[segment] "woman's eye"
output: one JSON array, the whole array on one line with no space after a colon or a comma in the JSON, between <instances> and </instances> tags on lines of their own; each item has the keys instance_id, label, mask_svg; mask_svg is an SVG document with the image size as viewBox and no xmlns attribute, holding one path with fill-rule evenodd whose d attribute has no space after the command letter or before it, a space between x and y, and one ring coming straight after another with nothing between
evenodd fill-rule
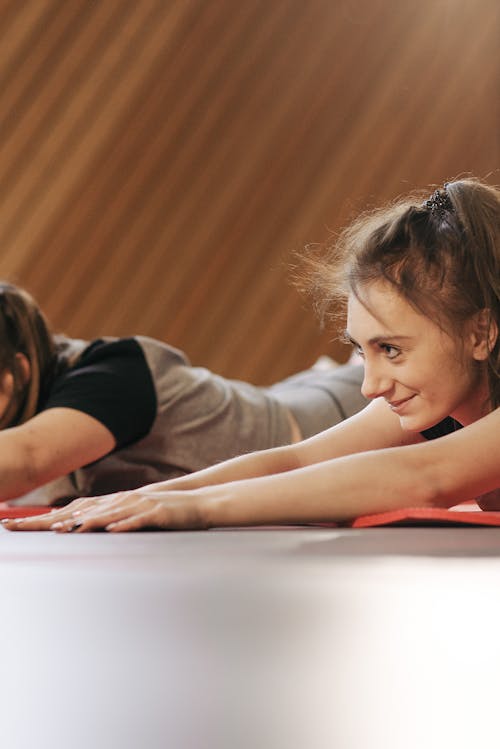
<instances>
[{"instance_id":1,"label":"woman's eye","mask_svg":"<svg viewBox=\"0 0 500 749\"><path fill-rule=\"evenodd\" d=\"M389 344L381 344L381 348L386 354L389 359L394 359L400 354L400 350L394 346L393 346Z\"/></svg>"}]
</instances>

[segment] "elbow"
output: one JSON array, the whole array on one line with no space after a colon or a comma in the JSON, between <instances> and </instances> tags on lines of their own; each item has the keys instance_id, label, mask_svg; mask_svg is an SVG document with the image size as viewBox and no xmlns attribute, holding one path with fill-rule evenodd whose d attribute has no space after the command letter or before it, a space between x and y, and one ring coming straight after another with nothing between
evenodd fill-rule
<instances>
[{"instance_id":1,"label":"elbow","mask_svg":"<svg viewBox=\"0 0 500 749\"><path fill-rule=\"evenodd\" d=\"M392 478L388 480L386 487L390 485L392 489L390 493L396 506L432 508L444 508L452 506L458 502L455 497L452 475L445 467L446 461L438 460L430 445L426 444L390 448L387 452L391 457L393 467ZM393 481L394 475L399 475L399 481Z\"/></svg>"},{"instance_id":2,"label":"elbow","mask_svg":"<svg viewBox=\"0 0 500 749\"><path fill-rule=\"evenodd\" d=\"M434 483L425 481L421 481L418 492L417 502L417 506L421 507L436 508L445 508L452 505L447 501L447 495L443 492L439 486Z\"/></svg>"},{"instance_id":3,"label":"elbow","mask_svg":"<svg viewBox=\"0 0 500 749\"><path fill-rule=\"evenodd\" d=\"M10 470L5 471L3 484L2 499L14 499L24 495L37 488L45 482L44 467L38 450L27 440L19 440L16 452L16 459L11 462Z\"/></svg>"},{"instance_id":4,"label":"elbow","mask_svg":"<svg viewBox=\"0 0 500 749\"><path fill-rule=\"evenodd\" d=\"M447 469L447 466L434 460L430 465L419 466L416 473L416 481L419 506L433 508L449 508L468 498L460 495L460 491L452 471Z\"/></svg>"}]
</instances>

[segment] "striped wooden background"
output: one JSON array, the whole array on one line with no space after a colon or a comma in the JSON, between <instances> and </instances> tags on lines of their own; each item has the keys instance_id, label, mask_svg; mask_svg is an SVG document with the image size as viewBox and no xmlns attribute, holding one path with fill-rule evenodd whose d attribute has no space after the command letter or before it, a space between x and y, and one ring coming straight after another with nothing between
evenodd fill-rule
<instances>
[{"instance_id":1,"label":"striped wooden background","mask_svg":"<svg viewBox=\"0 0 500 749\"><path fill-rule=\"evenodd\" d=\"M57 328L78 336L142 333L162 338L186 350L192 359L227 375L268 382L308 365L322 350L345 355L330 344L332 332L320 333L312 312L289 283L289 254L309 242L322 241L358 207L467 172L499 182L500 10L496 0L186 0L0 0L0 274L30 288Z\"/></svg>"}]
</instances>

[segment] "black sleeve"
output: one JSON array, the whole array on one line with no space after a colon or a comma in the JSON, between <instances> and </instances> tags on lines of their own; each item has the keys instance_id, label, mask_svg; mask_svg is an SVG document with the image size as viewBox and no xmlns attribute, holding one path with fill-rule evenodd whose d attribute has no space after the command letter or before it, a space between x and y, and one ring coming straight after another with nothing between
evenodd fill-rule
<instances>
[{"instance_id":1,"label":"black sleeve","mask_svg":"<svg viewBox=\"0 0 500 749\"><path fill-rule=\"evenodd\" d=\"M41 410L59 407L73 408L94 417L110 430L116 440L118 448L134 442L145 436L150 431L156 415L157 401L154 383L142 350L136 339L129 338L108 342L101 340L95 341L86 348L74 366L56 378L46 401Z\"/></svg>"}]
</instances>

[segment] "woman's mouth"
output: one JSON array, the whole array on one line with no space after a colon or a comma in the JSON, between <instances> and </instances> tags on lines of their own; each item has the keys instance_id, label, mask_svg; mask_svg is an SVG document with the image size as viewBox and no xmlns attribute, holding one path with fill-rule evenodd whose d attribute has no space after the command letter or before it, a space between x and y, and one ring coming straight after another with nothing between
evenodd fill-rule
<instances>
[{"instance_id":1,"label":"woman's mouth","mask_svg":"<svg viewBox=\"0 0 500 749\"><path fill-rule=\"evenodd\" d=\"M401 413L409 402L416 395L414 394L406 398L390 402L388 404L392 411L397 413Z\"/></svg>"}]
</instances>

